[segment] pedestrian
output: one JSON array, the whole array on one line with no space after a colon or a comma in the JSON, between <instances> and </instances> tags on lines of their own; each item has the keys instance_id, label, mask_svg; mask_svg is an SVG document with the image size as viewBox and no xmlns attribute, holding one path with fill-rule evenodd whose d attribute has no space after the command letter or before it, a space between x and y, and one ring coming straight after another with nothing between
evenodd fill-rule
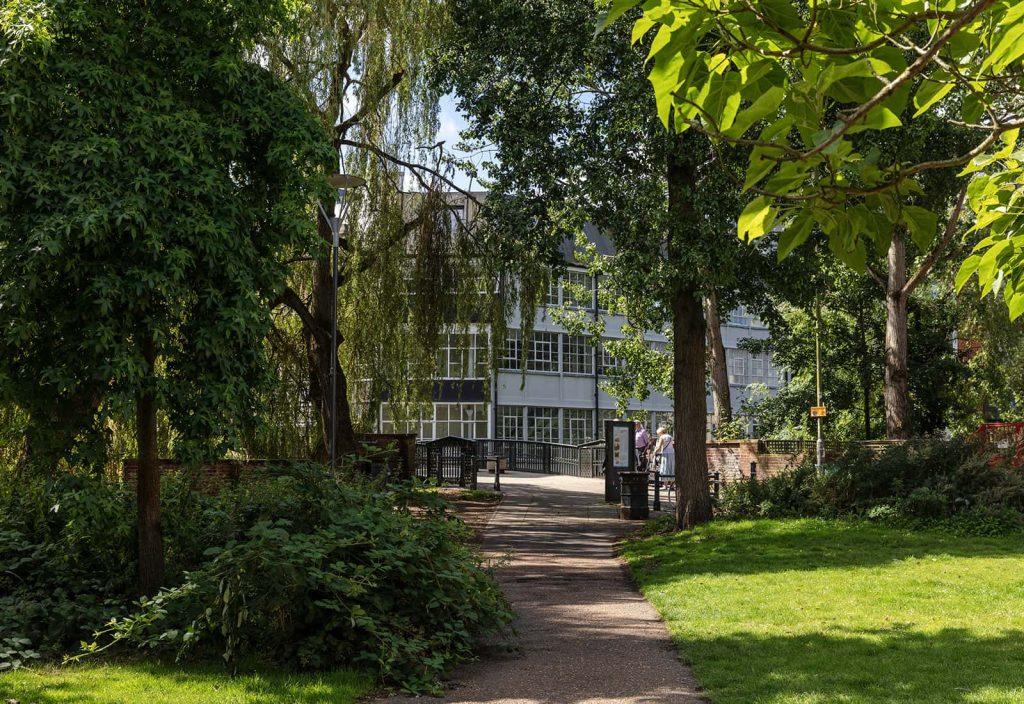
<instances>
[{"instance_id":1,"label":"pedestrian","mask_svg":"<svg viewBox=\"0 0 1024 704\"><path fill-rule=\"evenodd\" d=\"M651 438L649 433L641 421L635 421L635 445L638 461L638 471L648 471L649 456L648 452L651 444Z\"/></svg>"},{"instance_id":2,"label":"pedestrian","mask_svg":"<svg viewBox=\"0 0 1024 704\"><path fill-rule=\"evenodd\" d=\"M667 426L662 425L657 430L657 440L655 444L654 451L658 469L661 477L670 491L675 487L675 475L674 442Z\"/></svg>"}]
</instances>

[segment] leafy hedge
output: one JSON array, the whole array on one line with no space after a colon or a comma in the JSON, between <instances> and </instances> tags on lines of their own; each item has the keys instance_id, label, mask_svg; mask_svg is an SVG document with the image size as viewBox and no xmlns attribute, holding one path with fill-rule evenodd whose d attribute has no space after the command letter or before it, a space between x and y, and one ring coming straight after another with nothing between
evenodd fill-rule
<instances>
[{"instance_id":1,"label":"leafy hedge","mask_svg":"<svg viewBox=\"0 0 1024 704\"><path fill-rule=\"evenodd\" d=\"M1024 470L981 451L972 442L931 440L892 446L879 453L861 448L853 448L818 472L812 464L806 464L790 472L764 480L731 483L724 488L717 507L722 516L739 518L776 518L809 516L832 517L858 517L907 525L942 526L960 533L991 534L1024 528Z\"/></svg>"},{"instance_id":2,"label":"leafy hedge","mask_svg":"<svg viewBox=\"0 0 1024 704\"><path fill-rule=\"evenodd\" d=\"M212 496L192 491L185 477L167 477L163 487L164 534L172 585L153 599L134 601L134 498L128 491L93 478L68 476L2 489L0 502L0 611L14 615L0 623L0 638L22 638L45 655L61 655L100 630L88 651L132 645L201 657L220 653L229 663L242 656L303 668L363 665L412 690L427 689L452 664L471 657L475 639L505 626L512 616L477 552L466 544L467 531L441 498L407 485L385 489L340 483L313 465L277 468Z\"/></svg>"}]
</instances>

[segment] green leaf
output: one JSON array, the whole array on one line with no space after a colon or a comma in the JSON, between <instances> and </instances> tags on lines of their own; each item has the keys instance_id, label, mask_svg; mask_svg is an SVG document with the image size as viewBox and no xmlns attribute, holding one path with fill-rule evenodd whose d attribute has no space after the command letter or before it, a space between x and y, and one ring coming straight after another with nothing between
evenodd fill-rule
<instances>
[{"instance_id":1,"label":"green leaf","mask_svg":"<svg viewBox=\"0 0 1024 704\"><path fill-rule=\"evenodd\" d=\"M914 106L918 109L912 117L916 118L920 116L949 93L954 88L955 84L947 72L940 69L932 73L927 80L923 82L913 99Z\"/></svg>"},{"instance_id":2,"label":"green leaf","mask_svg":"<svg viewBox=\"0 0 1024 704\"><path fill-rule=\"evenodd\" d=\"M780 262L795 249L806 241L812 232L814 223L811 212L804 210L792 219L780 236L777 255Z\"/></svg>"},{"instance_id":3,"label":"green leaf","mask_svg":"<svg viewBox=\"0 0 1024 704\"><path fill-rule=\"evenodd\" d=\"M776 112L786 95L782 87L775 86L764 93L749 106L738 114L732 127L724 132L726 136L734 138L741 137L749 128L762 119Z\"/></svg>"},{"instance_id":4,"label":"green leaf","mask_svg":"<svg viewBox=\"0 0 1024 704\"><path fill-rule=\"evenodd\" d=\"M770 229L774 219L775 211L771 199L765 196L759 196L750 201L739 216L737 229L739 238L748 243L766 234Z\"/></svg>"},{"instance_id":5,"label":"green leaf","mask_svg":"<svg viewBox=\"0 0 1024 704\"><path fill-rule=\"evenodd\" d=\"M977 271L981 261L981 255L973 254L966 259L960 266L955 278L955 289L958 293L964 287L969 280Z\"/></svg>"},{"instance_id":6,"label":"green leaf","mask_svg":"<svg viewBox=\"0 0 1024 704\"><path fill-rule=\"evenodd\" d=\"M779 150L762 147L756 147L751 151L749 163L746 173L743 189L744 192L748 190L755 185L769 173L778 163L775 158L769 158L778 156Z\"/></svg>"},{"instance_id":7,"label":"green leaf","mask_svg":"<svg viewBox=\"0 0 1024 704\"><path fill-rule=\"evenodd\" d=\"M709 91L701 106L714 122L719 132L727 131L734 122L741 101L740 88L740 77L735 71L727 71L721 74L713 74L710 79Z\"/></svg>"},{"instance_id":8,"label":"green leaf","mask_svg":"<svg viewBox=\"0 0 1024 704\"><path fill-rule=\"evenodd\" d=\"M867 130L882 130L901 126L903 124L897 115L891 110L883 105L879 105L870 111L861 122L851 128L846 133L853 134Z\"/></svg>"},{"instance_id":9,"label":"green leaf","mask_svg":"<svg viewBox=\"0 0 1024 704\"><path fill-rule=\"evenodd\" d=\"M595 35L599 33L613 23L632 8L640 4L644 0L613 0L608 10L599 14Z\"/></svg>"},{"instance_id":10,"label":"green leaf","mask_svg":"<svg viewBox=\"0 0 1024 704\"><path fill-rule=\"evenodd\" d=\"M901 221L907 226L913 241L921 250L926 250L934 239L937 225L937 217L935 213L919 206L904 206L901 215Z\"/></svg>"}]
</instances>

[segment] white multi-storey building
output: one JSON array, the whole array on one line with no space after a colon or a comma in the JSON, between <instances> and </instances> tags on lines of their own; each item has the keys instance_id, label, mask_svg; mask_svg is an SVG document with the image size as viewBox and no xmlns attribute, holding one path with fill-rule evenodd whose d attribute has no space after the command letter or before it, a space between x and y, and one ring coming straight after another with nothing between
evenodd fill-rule
<instances>
[{"instance_id":1,"label":"white multi-storey building","mask_svg":"<svg viewBox=\"0 0 1024 704\"><path fill-rule=\"evenodd\" d=\"M552 318L551 309L563 306L585 310L603 319L605 338L619 338L626 318L598 309L595 282L585 269L574 265L572 244L567 242L562 251L569 263L563 279L594 293L586 301L579 301L559 282L551 286L543 304L535 310L534 333L525 343L519 332L521 320L514 318L509 324L506 347L489 380L486 363L487 329L471 328L468 335L451 334L440 353L432 407L416 422L400 423L393 421L386 402L380 406L379 432L415 432L422 441L449 436L529 440L570 444L578 444L601 437L605 420L617 417L616 402L602 387L605 371L619 363L599 345L596 350L586 337L570 335ZM767 355L754 355L738 347L744 338L766 339L769 332L763 323L741 308L734 310L721 327L728 365L733 411L738 412L750 386L758 383L773 393L785 380ZM672 400L654 390L645 400L630 399L628 416L645 415L652 430L672 417ZM611 243L590 225L585 232L601 253L612 254ZM667 339L653 331L646 336L652 347L664 349ZM708 414L714 409L708 393Z\"/></svg>"}]
</instances>

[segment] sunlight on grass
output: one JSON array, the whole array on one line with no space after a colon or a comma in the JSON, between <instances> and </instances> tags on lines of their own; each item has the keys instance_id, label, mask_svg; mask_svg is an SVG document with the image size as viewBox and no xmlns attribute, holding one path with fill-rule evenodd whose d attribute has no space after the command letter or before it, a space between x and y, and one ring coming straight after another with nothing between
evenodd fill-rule
<instances>
[{"instance_id":1,"label":"sunlight on grass","mask_svg":"<svg viewBox=\"0 0 1024 704\"><path fill-rule=\"evenodd\" d=\"M666 620L672 634L715 704L936 703L1021 704L1024 700L1024 538L1019 535L987 539L899 531L861 524L805 520L720 522L691 533L654 537L628 544L624 554L642 590Z\"/></svg>"},{"instance_id":2,"label":"sunlight on grass","mask_svg":"<svg viewBox=\"0 0 1024 704\"><path fill-rule=\"evenodd\" d=\"M280 672L242 672L233 679L216 667L180 667L138 663L123 664L88 664L58 668L39 668L0 675L0 701L14 699L26 704L60 704L73 702L81 704L280 704L350 704L370 689L373 683L369 677L350 671L316 674L295 674Z\"/></svg>"}]
</instances>

